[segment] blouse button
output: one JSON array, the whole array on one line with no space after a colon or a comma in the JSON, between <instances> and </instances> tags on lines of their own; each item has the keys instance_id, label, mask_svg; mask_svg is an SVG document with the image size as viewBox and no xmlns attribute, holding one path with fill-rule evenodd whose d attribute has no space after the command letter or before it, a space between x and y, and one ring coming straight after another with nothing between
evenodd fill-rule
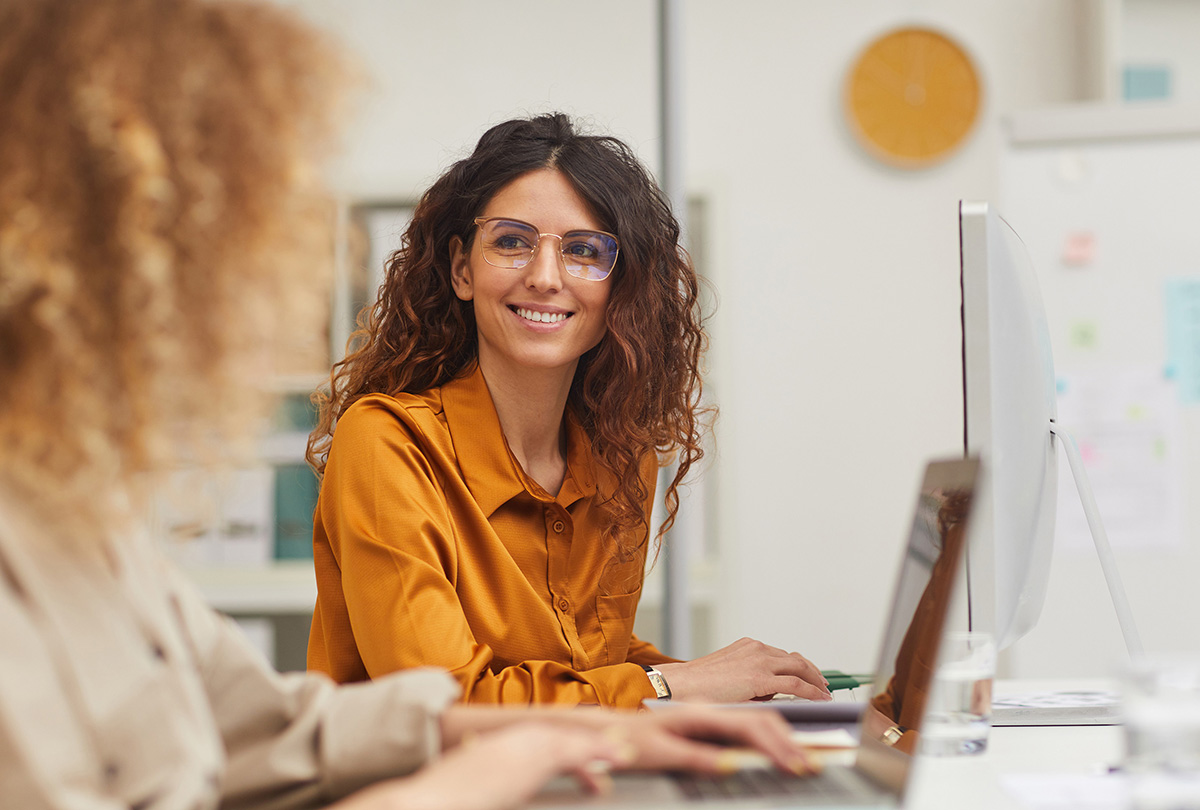
<instances>
[{"instance_id":1,"label":"blouse button","mask_svg":"<svg viewBox=\"0 0 1200 810\"><path fill-rule=\"evenodd\" d=\"M558 605L559 609L565 612L569 607L569 602L564 598L560 598Z\"/></svg>"},{"instance_id":2,"label":"blouse button","mask_svg":"<svg viewBox=\"0 0 1200 810\"><path fill-rule=\"evenodd\" d=\"M552 527L554 532L560 534L565 530L565 525L563 521L559 520L554 522Z\"/></svg>"}]
</instances>

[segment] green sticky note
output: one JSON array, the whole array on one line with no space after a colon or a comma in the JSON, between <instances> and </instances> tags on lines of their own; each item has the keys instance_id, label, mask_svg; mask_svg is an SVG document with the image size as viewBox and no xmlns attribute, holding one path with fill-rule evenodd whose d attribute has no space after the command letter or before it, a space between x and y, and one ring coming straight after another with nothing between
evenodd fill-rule
<instances>
[{"instance_id":1,"label":"green sticky note","mask_svg":"<svg viewBox=\"0 0 1200 810\"><path fill-rule=\"evenodd\" d=\"M1098 328L1095 322L1089 321L1079 321L1070 324L1070 343L1073 348L1089 350L1097 348L1098 336Z\"/></svg>"}]
</instances>

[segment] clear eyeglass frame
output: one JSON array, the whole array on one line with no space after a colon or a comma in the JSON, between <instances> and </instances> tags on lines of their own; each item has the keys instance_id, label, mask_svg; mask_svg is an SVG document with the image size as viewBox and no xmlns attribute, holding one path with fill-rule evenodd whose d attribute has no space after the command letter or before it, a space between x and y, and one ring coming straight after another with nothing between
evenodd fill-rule
<instances>
[{"instance_id":1,"label":"clear eyeglass frame","mask_svg":"<svg viewBox=\"0 0 1200 810\"><path fill-rule=\"evenodd\" d=\"M559 239L559 253L564 267L569 274L578 278L591 281L601 281L607 278L615 267L620 247L619 239L613 234L603 231L581 229L568 231L564 234L541 233L532 224L510 217L479 217L474 219L474 224L480 228L481 255L489 265L506 269L521 269L531 262L544 236ZM487 238L489 225L500 222L509 223L533 238L533 245L517 250L511 255L504 255L488 245ZM583 237L586 244L591 245L598 242L606 248L611 242L611 250L603 249L598 252L598 261L583 261L579 254L568 252L580 244L571 237Z\"/></svg>"}]
</instances>

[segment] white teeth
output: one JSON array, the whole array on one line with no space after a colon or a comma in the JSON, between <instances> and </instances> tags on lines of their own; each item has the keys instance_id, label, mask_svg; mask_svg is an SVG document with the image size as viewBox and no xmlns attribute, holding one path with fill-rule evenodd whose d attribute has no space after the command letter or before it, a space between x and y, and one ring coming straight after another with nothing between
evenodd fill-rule
<instances>
[{"instance_id":1,"label":"white teeth","mask_svg":"<svg viewBox=\"0 0 1200 810\"><path fill-rule=\"evenodd\" d=\"M555 313L541 312L518 307L516 310L517 314L522 318L536 322L547 323L556 323L564 320L568 317L566 313Z\"/></svg>"}]
</instances>

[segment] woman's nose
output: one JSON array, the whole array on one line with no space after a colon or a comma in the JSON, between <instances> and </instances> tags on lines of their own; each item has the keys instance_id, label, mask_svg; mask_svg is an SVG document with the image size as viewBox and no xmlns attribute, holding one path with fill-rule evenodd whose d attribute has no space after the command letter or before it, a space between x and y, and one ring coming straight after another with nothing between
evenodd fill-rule
<instances>
[{"instance_id":1,"label":"woman's nose","mask_svg":"<svg viewBox=\"0 0 1200 810\"><path fill-rule=\"evenodd\" d=\"M527 285L543 292L562 290L565 267L561 252L561 237L554 234L539 234L539 240L534 253L525 271Z\"/></svg>"}]
</instances>

